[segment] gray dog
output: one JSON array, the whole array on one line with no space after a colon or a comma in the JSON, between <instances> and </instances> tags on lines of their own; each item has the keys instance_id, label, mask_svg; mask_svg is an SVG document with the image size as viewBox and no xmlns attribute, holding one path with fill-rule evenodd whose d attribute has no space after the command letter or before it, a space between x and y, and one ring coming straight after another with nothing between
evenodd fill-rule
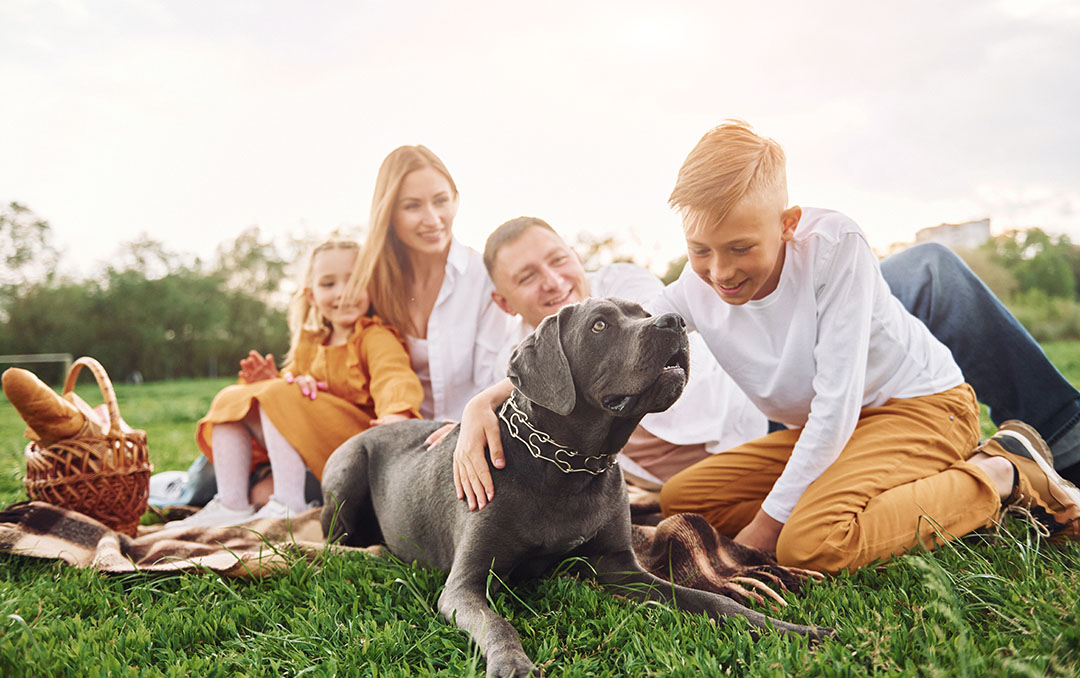
<instances>
[{"instance_id":1,"label":"gray dog","mask_svg":"<svg viewBox=\"0 0 1080 678\"><path fill-rule=\"evenodd\" d=\"M335 451L324 469L322 526L326 535L352 545L384 543L399 559L418 560L450 572L438 603L442 615L470 633L486 658L488 676L538 675L512 626L489 608L485 593L491 570L501 579L538 576L569 556L582 558L581 572L606 585L618 585L621 596L675 603L679 608L716 617L743 615L753 625L820 638L830 630L793 625L761 615L724 596L674 585L643 571L632 550L628 501L620 470L612 468L616 455L645 413L663 411L678 399L687 380L688 346L683 319L674 313L651 318L639 305L617 299L592 299L563 309L545 320L513 352L508 375L517 389L499 410L502 445L507 459L505 469L491 469L498 493L487 509L471 513L452 493L452 455L458 431L427 450L423 441L441 424L429 421L412 421L379 427L352 438Z\"/></svg>"}]
</instances>

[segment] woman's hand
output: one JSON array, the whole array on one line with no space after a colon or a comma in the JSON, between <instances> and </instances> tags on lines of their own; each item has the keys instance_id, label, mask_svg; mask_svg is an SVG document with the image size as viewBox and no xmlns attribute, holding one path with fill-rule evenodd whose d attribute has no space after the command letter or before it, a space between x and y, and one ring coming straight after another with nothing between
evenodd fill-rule
<instances>
[{"instance_id":1,"label":"woman's hand","mask_svg":"<svg viewBox=\"0 0 1080 678\"><path fill-rule=\"evenodd\" d=\"M283 376L288 383L294 383L300 388L302 395L314 400L318 391L323 391L327 390L327 383L320 381L309 375L294 376L290 372L286 372Z\"/></svg>"},{"instance_id":2,"label":"woman's hand","mask_svg":"<svg viewBox=\"0 0 1080 678\"><path fill-rule=\"evenodd\" d=\"M494 496L493 481L484 455L485 443L490 454L492 466L502 469L505 465L498 423L494 408L507 398L513 390L512 383L507 379L474 396L465 407L454 455L453 467L455 487L458 499L466 500L470 510L483 509Z\"/></svg>"},{"instance_id":3,"label":"woman's hand","mask_svg":"<svg viewBox=\"0 0 1080 678\"><path fill-rule=\"evenodd\" d=\"M376 419L373 419L370 423L372 427L383 425L395 422L408 420L411 417L406 413L392 413Z\"/></svg>"},{"instance_id":4,"label":"woman's hand","mask_svg":"<svg viewBox=\"0 0 1080 678\"><path fill-rule=\"evenodd\" d=\"M784 525L767 514L760 509L748 525L743 528L735 537L734 541L742 545L751 547L775 555L779 535Z\"/></svg>"},{"instance_id":5,"label":"woman's hand","mask_svg":"<svg viewBox=\"0 0 1080 678\"><path fill-rule=\"evenodd\" d=\"M279 374L272 354L268 354L264 357L260 355L257 351L251 349L248 356L240 360L240 367L239 376L245 383L251 383L262 380L276 378Z\"/></svg>"}]
</instances>

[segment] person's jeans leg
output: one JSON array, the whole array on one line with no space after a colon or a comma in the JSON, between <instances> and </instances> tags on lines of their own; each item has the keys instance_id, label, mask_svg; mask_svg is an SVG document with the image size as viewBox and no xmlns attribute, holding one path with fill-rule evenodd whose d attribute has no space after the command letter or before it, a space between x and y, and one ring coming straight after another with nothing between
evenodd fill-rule
<instances>
[{"instance_id":1,"label":"person's jeans leg","mask_svg":"<svg viewBox=\"0 0 1080 678\"><path fill-rule=\"evenodd\" d=\"M995 424L1010 419L1019 419L1035 427L1051 446L1058 471L1075 482L1080 479L1080 400L1080 394L1051 363L1035 340L959 256L940 244L922 243L887 258L881 262L881 270L893 293L910 312L924 322L935 336L951 350L966 379L989 409Z\"/></svg>"}]
</instances>

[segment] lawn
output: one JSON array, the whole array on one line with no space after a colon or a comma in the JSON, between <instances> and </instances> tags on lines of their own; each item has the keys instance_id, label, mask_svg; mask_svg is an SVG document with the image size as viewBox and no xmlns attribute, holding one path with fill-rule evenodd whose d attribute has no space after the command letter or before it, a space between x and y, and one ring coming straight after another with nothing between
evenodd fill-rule
<instances>
[{"instance_id":1,"label":"lawn","mask_svg":"<svg viewBox=\"0 0 1080 678\"><path fill-rule=\"evenodd\" d=\"M519 584L491 596L494 606L519 629L527 653L552 676L824 675L997 676L1076 676L1080 671L1080 546L1050 547L1025 523L1009 520L1000 533L974 536L931 553L918 553L817 583L774 614L792 622L835 625L839 637L810 649L803 640L768 634L753 643L741 622L722 624L660 606L632 604L599 591L594 585L563 576ZM0 554L0 676L166 675L175 676L275 675L446 676L483 675L483 663L462 633L440 619L435 606L445 575L397 561L360 555L330 556L317 565L299 561L285 574L254 582L223 579L211 574L107 577L54 564ZM184 469L195 455L194 423L227 380L191 380L116 387L122 413L133 426L146 429L155 470ZM5 505L23 498L22 422L5 400L0 403L0 499ZM1050 357L1076 383L1080 384L1080 343L1047 344ZM82 376L78 392L93 403L101 402L90 376Z\"/></svg>"}]
</instances>

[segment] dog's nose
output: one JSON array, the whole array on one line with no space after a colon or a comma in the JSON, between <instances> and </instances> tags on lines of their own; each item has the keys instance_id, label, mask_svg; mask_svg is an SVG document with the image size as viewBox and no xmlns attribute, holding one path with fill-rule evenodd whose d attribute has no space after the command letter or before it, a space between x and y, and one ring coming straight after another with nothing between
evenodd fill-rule
<instances>
[{"instance_id":1,"label":"dog's nose","mask_svg":"<svg viewBox=\"0 0 1080 678\"><path fill-rule=\"evenodd\" d=\"M662 329L681 330L685 328L685 321L679 314L673 313L666 313L654 318L653 324Z\"/></svg>"}]
</instances>

